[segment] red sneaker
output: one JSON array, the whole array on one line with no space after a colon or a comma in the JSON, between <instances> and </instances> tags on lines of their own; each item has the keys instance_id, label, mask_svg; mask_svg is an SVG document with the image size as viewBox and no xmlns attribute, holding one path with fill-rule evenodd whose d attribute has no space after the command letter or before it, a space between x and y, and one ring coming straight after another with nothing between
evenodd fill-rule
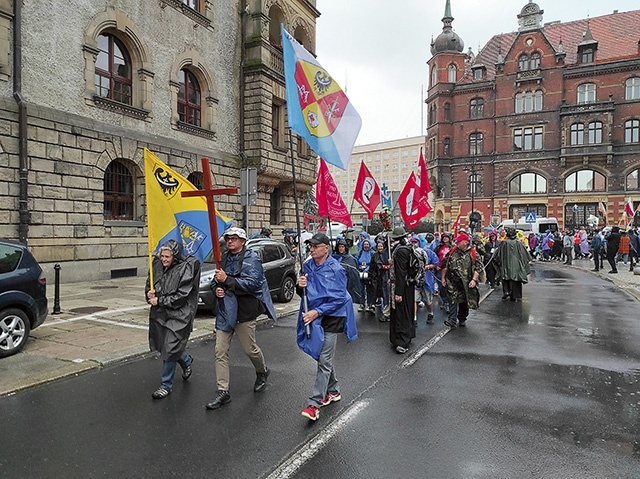
<instances>
[{"instance_id":1,"label":"red sneaker","mask_svg":"<svg viewBox=\"0 0 640 479\"><path fill-rule=\"evenodd\" d=\"M320 401L321 408L328 405L333 402L336 402L341 400L341 394L338 392L329 392L324 399Z\"/></svg>"},{"instance_id":2,"label":"red sneaker","mask_svg":"<svg viewBox=\"0 0 640 479\"><path fill-rule=\"evenodd\" d=\"M319 408L315 406L311 405L310 405L302 411L301 415L307 418L312 421L316 421L319 417Z\"/></svg>"}]
</instances>

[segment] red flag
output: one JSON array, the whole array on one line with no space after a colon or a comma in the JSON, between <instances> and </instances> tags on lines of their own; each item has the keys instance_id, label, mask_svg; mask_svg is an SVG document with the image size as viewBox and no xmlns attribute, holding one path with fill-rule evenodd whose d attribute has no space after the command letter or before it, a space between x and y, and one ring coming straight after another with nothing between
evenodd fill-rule
<instances>
[{"instance_id":1,"label":"red flag","mask_svg":"<svg viewBox=\"0 0 640 479\"><path fill-rule=\"evenodd\" d=\"M632 217L635 215L635 212L631 198L629 196L627 203L625 207L625 212L627 216Z\"/></svg>"},{"instance_id":2,"label":"red flag","mask_svg":"<svg viewBox=\"0 0 640 479\"><path fill-rule=\"evenodd\" d=\"M420 193L422 197L428 198L428 193L432 191L429 180L428 176L428 172L424 158L422 148L420 148L419 164L420 172Z\"/></svg>"},{"instance_id":3,"label":"red flag","mask_svg":"<svg viewBox=\"0 0 640 479\"><path fill-rule=\"evenodd\" d=\"M404 221L407 228L412 229L418 225L420 220L429 213L432 209L425 197L421 196L420 190L414 173L412 172L398 199L398 204Z\"/></svg>"},{"instance_id":4,"label":"red flag","mask_svg":"<svg viewBox=\"0 0 640 479\"><path fill-rule=\"evenodd\" d=\"M324 160L320 158L320 165L316 188L316 199L318 206L318 215L333 220L337 221L351 227L353 226L349 213L345 204L341 197L338 189Z\"/></svg>"},{"instance_id":5,"label":"red flag","mask_svg":"<svg viewBox=\"0 0 640 479\"><path fill-rule=\"evenodd\" d=\"M380 188L364 162L361 162L359 173L354 193L354 199L364 208L368 215L368 219L372 219L375 211L380 203Z\"/></svg>"},{"instance_id":6,"label":"red flag","mask_svg":"<svg viewBox=\"0 0 640 479\"><path fill-rule=\"evenodd\" d=\"M454 222L451 227L451 230L455 233L453 234L457 234L457 229L459 228L461 217L461 208Z\"/></svg>"}]
</instances>

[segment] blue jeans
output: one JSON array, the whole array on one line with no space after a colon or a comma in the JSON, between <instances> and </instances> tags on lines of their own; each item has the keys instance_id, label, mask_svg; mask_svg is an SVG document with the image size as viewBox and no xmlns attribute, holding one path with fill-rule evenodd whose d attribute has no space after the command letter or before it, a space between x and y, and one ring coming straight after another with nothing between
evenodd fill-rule
<instances>
[{"instance_id":1,"label":"blue jeans","mask_svg":"<svg viewBox=\"0 0 640 479\"><path fill-rule=\"evenodd\" d=\"M450 308L448 314L448 321L452 324L458 324L458 322L464 322L467 320L469 313L469 308L467 302L462 302L460 303L450 303Z\"/></svg>"},{"instance_id":2,"label":"blue jeans","mask_svg":"<svg viewBox=\"0 0 640 479\"><path fill-rule=\"evenodd\" d=\"M323 400L328 392L339 393L339 389L338 382L335 376L333 362L335 354L337 341L338 333L325 332L324 340L321 352L318 360L316 378L312 395L309 399L309 405L320 407L320 401Z\"/></svg>"},{"instance_id":3,"label":"blue jeans","mask_svg":"<svg viewBox=\"0 0 640 479\"><path fill-rule=\"evenodd\" d=\"M183 353L179 361L163 361L162 378L162 382L161 387L167 390L171 390L172 388L177 363L180 363L182 369L186 369L191 364L191 360L189 356Z\"/></svg>"}]
</instances>

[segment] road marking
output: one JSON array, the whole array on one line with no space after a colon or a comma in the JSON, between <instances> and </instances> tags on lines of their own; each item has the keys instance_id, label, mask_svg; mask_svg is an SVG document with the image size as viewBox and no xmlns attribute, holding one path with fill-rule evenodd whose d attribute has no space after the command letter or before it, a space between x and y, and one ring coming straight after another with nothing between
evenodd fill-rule
<instances>
[{"instance_id":1,"label":"road marking","mask_svg":"<svg viewBox=\"0 0 640 479\"><path fill-rule=\"evenodd\" d=\"M314 437L300 446L296 451L265 479L287 479L293 477L298 470L307 462L313 458L323 447L351 421L368 406L369 402L365 399L354 403L343 413L342 413L325 428Z\"/></svg>"},{"instance_id":2,"label":"road marking","mask_svg":"<svg viewBox=\"0 0 640 479\"><path fill-rule=\"evenodd\" d=\"M100 312L94 313L87 315L79 316L66 319L60 319L56 321L47 322L45 321L39 328L50 326L56 326L62 324L73 322L81 320L96 320L102 322L108 321L109 320L100 319L99 316L107 315L108 314L121 313L139 310L143 309L147 309L150 307L149 306L139 306L135 307L125 308L114 310L107 310ZM111 323L125 326L132 326L114 321ZM147 329L146 325L144 328L142 329Z\"/></svg>"},{"instance_id":3,"label":"road marking","mask_svg":"<svg viewBox=\"0 0 640 479\"><path fill-rule=\"evenodd\" d=\"M409 357L402 363L401 368L406 368L412 365L430 349L441 339L448 333L452 330L447 327L434 336L428 341L425 343Z\"/></svg>"}]
</instances>

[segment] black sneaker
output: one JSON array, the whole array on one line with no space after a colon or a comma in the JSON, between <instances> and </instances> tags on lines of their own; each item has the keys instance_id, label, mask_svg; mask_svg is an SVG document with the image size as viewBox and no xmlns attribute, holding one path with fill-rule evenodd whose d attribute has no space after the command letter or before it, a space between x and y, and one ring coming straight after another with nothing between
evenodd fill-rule
<instances>
[{"instance_id":1,"label":"black sneaker","mask_svg":"<svg viewBox=\"0 0 640 479\"><path fill-rule=\"evenodd\" d=\"M434 315L432 314L428 314L427 317L426 323L429 324L433 324L434 322Z\"/></svg>"},{"instance_id":2,"label":"black sneaker","mask_svg":"<svg viewBox=\"0 0 640 479\"><path fill-rule=\"evenodd\" d=\"M466 327L466 320L462 321L459 321L458 323L458 327Z\"/></svg>"},{"instance_id":3,"label":"black sneaker","mask_svg":"<svg viewBox=\"0 0 640 479\"><path fill-rule=\"evenodd\" d=\"M210 410L214 410L219 408L223 405L231 401L231 397L228 390L218 390L216 398L211 402L206 405L206 408Z\"/></svg>"},{"instance_id":4,"label":"black sneaker","mask_svg":"<svg viewBox=\"0 0 640 479\"><path fill-rule=\"evenodd\" d=\"M269 371L268 367L264 373L257 373L257 377L255 382L254 385L254 392L263 392L267 385L267 379L270 373L270 369Z\"/></svg>"},{"instance_id":5,"label":"black sneaker","mask_svg":"<svg viewBox=\"0 0 640 479\"><path fill-rule=\"evenodd\" d=\"M450 320L445 320L444 322L444 326L445 325L452 329L456 328L457 326L456 324L449 321Z\"/></svg>"},{"instance_id":6,"label":"black sneaker","mask_svg":"<svg viewBox=\"0 0 640 479\"><path fill-rule=\"evenodd\" d=\"M185 368L183 370L182 375L182 379L186 381L187 380L189 379L192 374L192 366L194 359L190 354L189 356L190 360L189 365Z\"/></svg>"},{"instance_id":7,"label":"black sneaker","mask_svg":"<svg viewBox=\"0 0 640 479\"><path fill-rule=\"evenodd\" d=\"M172 390L161 387L152 393L152 398L155 399L163 399L167 397L171 392L171 391Z\"/></svg>"}]
</instances>

